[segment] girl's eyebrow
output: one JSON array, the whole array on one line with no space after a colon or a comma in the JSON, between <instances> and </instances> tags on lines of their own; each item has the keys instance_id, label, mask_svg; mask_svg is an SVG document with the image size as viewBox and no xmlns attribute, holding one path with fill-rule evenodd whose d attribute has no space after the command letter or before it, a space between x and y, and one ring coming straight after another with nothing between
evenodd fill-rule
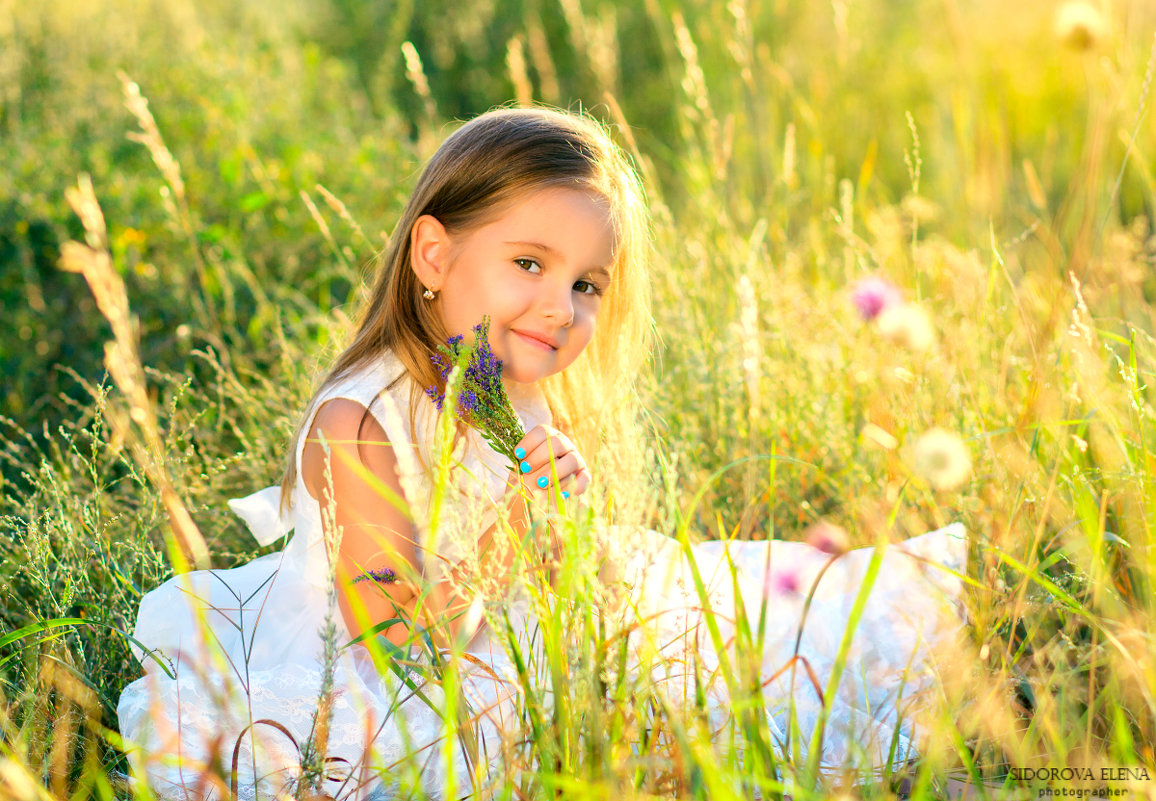
<instances>
[{"instance_id":1,"label":"girl's eyebrow","mask_svg":"<svg viewBox=\"0 0 1156 801\"><path fill-rule=\"evenodd\" d=\"M530 241L506 241L505 244L522 246L535 248L549 254L556 254L557 252L554 248L542 243Z\"/></svg>"},{"instance_id":2,"label":"girl's eyebrow","mask_svg":"<svg viewBox=\"0 0 1156 801\"><path fill-rule=\"evenodd\" d=\"M557 250L546 244L537 242L516 240L517 241L506 241L505 244L533 248L541 251L549 255L557 255ZM588 274L601 276L609 280L611 277L609 270L604 267L599 267L590 270Z\"/></svg>"}]
</instances>

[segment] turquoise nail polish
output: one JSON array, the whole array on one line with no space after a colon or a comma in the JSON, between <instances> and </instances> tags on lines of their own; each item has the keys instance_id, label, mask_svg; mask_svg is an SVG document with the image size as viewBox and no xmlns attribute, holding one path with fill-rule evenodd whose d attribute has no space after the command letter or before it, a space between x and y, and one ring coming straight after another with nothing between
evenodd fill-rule
<instances>
[{"instance_id":1,"label":"turquoise nail polish","mask_svg":"<svg viewBox=\"0 0 1156 801\"><path fill-rule=\"evenodd\" d=\"M546 488L549 484L549 480L546 476L542 476L537 479L537 485L541 488Z\"/></svg>"},{"instance_id":2,"label":"turquoise nail polish","mask_svg":"<svg viewBox=\"0 0 1156 801\"><path fill-rule=\"evenodd\" d=\"M562 495L564 499L568 499L570 497L570 493L568 491L562 490Z\"/></svg>"},{"instance_id":3,"label":"turquoise nail polish","mask_svg":"<svg viewBox=\"0 0 1156 801\"><path fill-rule=\"evenodd\" d=\"M527 473L531 471L531 467L528 462L522 461L520 467L522 473Z\"/></svg>"},{"instance_id":4,"label":"turquoise nail polish","mask_svg":"<svg viewBox=\"0 0 1156 801\"><path fill-rule=\"evenodd\" d=\"M526 453L525 449L521 447L517 447L515 450L515 454L516 458L520 460L525 457Z\"/></svg>"}]
</instances>

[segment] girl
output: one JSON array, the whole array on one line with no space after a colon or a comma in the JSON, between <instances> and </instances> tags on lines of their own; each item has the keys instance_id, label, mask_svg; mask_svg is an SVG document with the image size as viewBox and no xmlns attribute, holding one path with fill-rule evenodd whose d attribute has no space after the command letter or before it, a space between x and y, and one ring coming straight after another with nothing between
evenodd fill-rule
<instances>
[{"instance_id":1,"label":"girl","mask_svg":"<svg viewBox=\"0 0 1156 801\"><path fill-rule=\"evenodd\" d=\"M534 654L534 617L512 588L528 566L510 542L535 541L557 553L557 542L529 521L582 501L593 479L584 457L632 428L631 383L649 348L647 226L638 179L603 130L589 118L543 109L502 109L477 117L447 139L424 171L389 246L355 336L323 382L301 420L282 485L230 503L263 544L294 531L285 549L231 570L184 573L147 594L141 604L134 637L152 650L144 676L124 690L118 710L123 736L141 745L148 782L167 796L206 795L232 772L241 796L292 786L304 751L343 769L350 781L326 786L338 794L361 790L387 794L417 785L432 797L462 797L492 775L516 731L518 673L507 642L482 613L484 597L503 597L518 648ZM637 528L599 525L598 532L622 554L613 586L628 588L621 609L630 609L634 645L663 652L665 674L655 678L673 698L687 694L688 683L672 666L693 661L710 676L728 663L705 632L696 571L727 643L740 607L754 622L768 606L763 665L768 727L782 737L791 696L803 732L809 733L823 706L781 669L797 651L824 684L831 673L854 593L874 552L864 548L834 560L820 549L790 542L703 543L685 551L675 539ZM895 743L904 758L913 732L899 717L900 690L918 690L927 651L921 644L952 628L935 610L960 590L949 571L920 571L926 560L962 571L966 542L957 527L917 537L882 557L889 584L872 592L838 696L831 700L822 760L834 766L859 747L877 760ZM525 430L515 471L472 430L459 425L451 440L438 435L441 419L424 389L446 387L430 356L452 335L470 339L484 316L506 390ZM418 632L442 652L457 649L457 697L401 668ZM469 708L467 736L448 737L441 706L463 700ZM391 663L359 645L336 647L378 634L398 649ZM724 681L707 686L710 715L716 723L729 713ZM821 575L798 645L803 594ZM436 477L450 454L449 495Z\"/></svg>"}]
</instances>

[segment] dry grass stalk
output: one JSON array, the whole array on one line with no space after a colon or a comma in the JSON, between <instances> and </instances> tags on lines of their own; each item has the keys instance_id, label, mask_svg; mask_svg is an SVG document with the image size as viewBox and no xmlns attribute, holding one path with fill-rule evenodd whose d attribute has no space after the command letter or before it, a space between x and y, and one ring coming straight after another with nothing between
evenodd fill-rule
<instances>
[{"instance_id":1,"label":"dry grass stalk","mask_svg":"<svg viewBox=\"0 0 1156 801\"><path fill-rule=\"evenodd\" d=\"M165 144L155 120L148 107L148 100L142 95L139 85L132 81L126 73L118 71L118 77L122 84L126 107L137 120L141 127L141 131L127 134L128 138L145 146L156 164L176 201L176 207L179 211L178 221L190 237L194 237L193 225L188 210L187 198L179 164Z\"/></svg>"},{"instance_id":2,"label":"dry grass stalk","mask_svg":"<svg viewBox=\"0 0 1156 801\"><path fill-rule=\"evenodd\" d=\"M138 132L130 132L127 136L130 140L145 145L161 173L177 199L178 203L184 204L186 200L185 188L179 164L165 145L153 116L149 110L147 101L141 93L139 86L122 72L117 74L123 85L127 108L140 123L142 130Z\"/></svg>"},{"instance_id":3,"label":"dry grass stalk","mask_svg":"<svg viewBox=\"0 0 1156 801\"><path fill-rule=\"evenodd\" d=\"M209 285L206 263L200 249L196 226L191 214L179 163L166 146L158 126L138 85L124 71L118 71L117 75L122 85L126 107L137 120L142 131L127 134L128 138L145 146L166 183L161 189L162 200L170 217L174 219L186 238L193 257L199 283L202 290ZM199 315L215 324L219 321L213 304L207 302L201 295L193 294L192 300Z\"/></svg>"},{"instance_id":4,"label":"dry grass stalk","mask_svg":"<svg viewBox=\"0 0 1156 801\"><path fill-rule=\"evenodd\" d=\"M600 9L597 21L588 21L587 40L590 51L589 64L596 77L599 88L604 92L612 92L616 90L619 71L617 47L618 37L618 27L615 15L615 7L611 4L605 4Z\"/></svg>"},{"instance_id":5,"label":"dry grass stalk","mask_svg":"<svg viewBox=\"0 0 1156 801\"><path fill-rule=\"evenodd\" d=\"M506 63L517 101L519 106L528 106L532 104L533 98L533 90L527 68L527 64L525 56L525 46L521 36L515 36L510 39L507 46Z\"/></svg>"},{"instance_id":6,"label":"dry grass stalk","mask_svg":"<svg viewBox=\"0 0 1156 801\"><path fill-rule=\"evenodd\" d=\"M325 241L329 244L337 258L348 268L352 267L345 253L334 237L328 223L321 214L317 206L305 190L300 190L299 195L319 229Z\"/></svg>"},{"instance_id":7,"label":"dry grass stalk","mask_svg":"<svg viewBox=\"0 0 1156 801\"><path fill-rule=\"evenodd\" d=\"M30 770L16 758L5 757L0 762L0 796L16 801L55 801L54 796L39 782L38 777L34 776Z\"/></svg>"},{"instance_id":8,"label":"dry grass stalk","mask_svg":"<svg viewBox=\"0 0 1156 801\"><path fill-rule=\"evenodd\" d=\"M681 81L682 88L691 105L683 107L685 112L691 112L701 122L717 120L711 110L705 75L700 64L697 47L681 13L676 12L672 17L678 50L685 64L685 73Z\"/></svg>"},{"instance_id":9,"label":"dry grass stalk","mask_svg":"<svg viewBox=\"0 0 1156 801\"><path fill-rule=\"evenodd\" d=\"M758 300L756 287L751 277L762 253L767 227L765 219L760 219L750 239L746 270L739 276L737 292L740 310L739 323L741 366L748 397L748 446L751 453L756 453L759 422L762 414L761 376L762 350L760 340ZM756 471L760 467L753 461L746 466L744 481L744 495L748 498L756 498ZM748 527L753 516L753 508L749 507L743 514L741 525L744 536L749 535Z\"/></svg>"},{"instance_id":10,"label":"dry grass stalk","mask_svg":"<svg viewBox=\"0 0 1156 801\"><path fill-rule=\"evenodd\" d=\"M586 63L590 63L590 53L586 35L586 22L585 15L582 9L580 0L560 0L560 5L574 51L581 56Z\"/></svg>"},{"instance_id":11,"label":"dry grass stalk","mask_svg":"<svg viewBox=\"0 0 1156 801\"><path fill-rule=\"evenodd\" d=\"M137 349L135 326L130 316L128 301L123 281L114 269L109 251L106 225L89 177L81 175L77 187L66 191L66 198L84 226L86 243L68 242L62 248L60 267L67 271L81 274L87 282L101 312L112 327L114 340L105 344L105 367L128 403L127 417L136 427L139 437L127 438L127 423L122 415L115 412L109 418L110 424L133 445L133 456L159 493L183 558L198 568L209 566L209 553L204 539L172 484L165 467L165 446L148 392L144 371ZM188 566L177 564L178 572Z\"/></svg>"},{"instance_id":12,"label":"dry grass stalk","mask_svg":"<svg viewBox=\"0 0 1156 801\"><path fill-rule=\"evenodd\" d=\"M420 139L423 154L432 154L436 148L437 142L436 135L438 114L421 58L415 46L409 41L404 41L401 46L405 67L406 77L414 88L415 92L422 101L425 123L421 128Z\"/></svg>"},{"instance_id":13,"label":"dry grass stalk","mask_svg":"<svg viewBox=\"0 0 1156 801\"><path fill-rule=\"evenodd\" d=\"M548 41L540 19L536 14L528 14L526 20L526 27L531 59L538 77L541 96L549 102L559 103L561 94L556 70L551 55Z\"/></svg>"},{"instance_id":14,"label":"dry grass stalk","mask_svg":"<svg viewBox=\"0 0 1156 801\"><path fill-rule=\"evenodd\" d=\"M344 203L321 184L315 184L314 188L322 197L330 208L334 210L343 221L347 223L354 232L368 245L372 247L373 243L366 235L363 230L349 211Z\"/></svg>"}]
</instances>

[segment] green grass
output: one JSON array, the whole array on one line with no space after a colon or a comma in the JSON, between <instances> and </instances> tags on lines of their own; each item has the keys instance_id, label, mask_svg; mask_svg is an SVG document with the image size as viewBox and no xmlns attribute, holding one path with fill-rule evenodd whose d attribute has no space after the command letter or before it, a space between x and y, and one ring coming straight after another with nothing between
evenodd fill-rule
<instances>
[{"instance_id":1,"label":"green grass","mask_svg":"<svg viewBox=\"0 0 1156 801\"><path fill-rule=\"evenodd\" d=\"M655 318L662 342L640 387L656 427L648 476L615 478L615 503L658 531L792 540L820 519L843 525L860 546L961 520L972 533L967 636L982 660L946 686L949 714L936 724L937 750L911 779L917 797L937 798L950 775L1037 791L1045 782L1015 779L1014 767L1106 765L1156 770L1150 732L1156 729L1156 440L1153 423L1156 100L1151 96L1156 13L1142 0L1095 4L1107 23L1086 50L1058 38L1053 3L940 2L590 3L503 0L445 14L418 5L296 0L275 13L256 2L6 3L0 8L0 289L5 321L0 399L0 789L16 798L126 797L114 706L123 686L140 674L125 638L141 596L171 573L171 531L156 479L166 475L207 541L216 567L241 563L259 552L223 503L277 480L286 443L315 375L342 340L371 257L383 244L424 160L457 120L529 92L535 99L590 111L614 125L644 174L655 221ZM738 765L732 739L713 746L688 711L666 708L641 685L596 685L619 645L590 615L598 585L585 565L537 599L551 639L540 672L565 702L537 720L531 696L521 760L537 769L522 789L528 797L747 797L757 785L773 796L766 733L747 727L748 758ZM152 450L102 363L111 331L80 276L57 268L62 245L85 234L64 196L87 172L106 219L113 268L125 283L161 446ZM931 316L935 343L920 351L897 346L857 317L848 294L860 276L886 275ZM935 491L914 469L914 442L933 426L958 433L972 453L972 480L956 491ZM181 176L156 167L159 139L142 144L117 71L138 84ZM797 798L824 795L787 756ZM81 617L84 621L11 636L28 625ZM420 57L425 84L403 56L403 41ZM857 791L889 798L887 780Z\"/></svg>"}]
</instances>

